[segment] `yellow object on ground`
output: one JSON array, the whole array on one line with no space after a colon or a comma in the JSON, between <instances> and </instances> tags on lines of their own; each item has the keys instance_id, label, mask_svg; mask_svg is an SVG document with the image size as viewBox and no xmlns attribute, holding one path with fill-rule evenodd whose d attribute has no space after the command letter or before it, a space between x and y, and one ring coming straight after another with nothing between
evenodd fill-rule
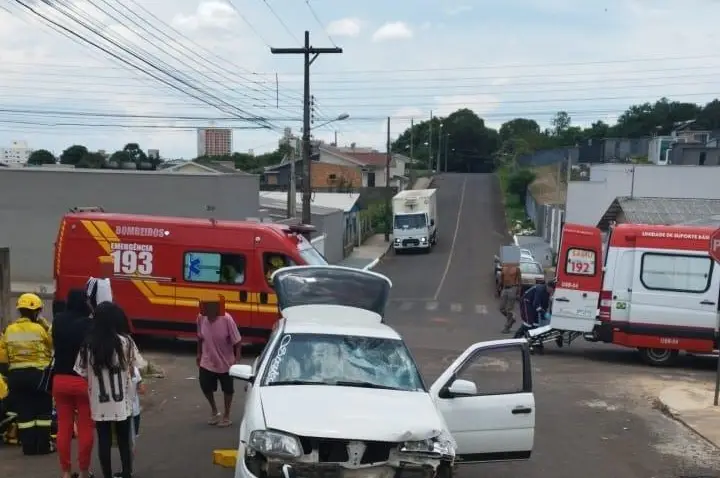
<instances>
[{"instance_id":1,"label":"yellow object on ground","mask_svg":"<svg viewBox=\"0 0 720 478\"><path fill-rule=\"evenodd\" d=\"M237 457L237 450L227 449L223 450L213 450L213 464L226 468L235 468Z\"/></svg>"}]
</instances>

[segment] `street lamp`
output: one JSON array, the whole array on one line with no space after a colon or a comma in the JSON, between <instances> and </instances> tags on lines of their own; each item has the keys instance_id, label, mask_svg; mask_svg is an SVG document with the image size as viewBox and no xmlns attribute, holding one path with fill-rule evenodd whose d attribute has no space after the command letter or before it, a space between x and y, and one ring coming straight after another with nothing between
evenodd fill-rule
<instances>
[{"instance_id":1,"label":"street lamp","mask_svg":"<svg viewBox=\"0 0 720 478\"><path fill-rule=\"evenodd\" d=\"M302 217L305 219L310 217L310 200L312 187L311 184L311 159L306 158L308 164L304 164L304 172L303 191L303 213ZM290 167L290 184L288 190L287 207L288 205L287 218L295 217L296 211L296 176L295 165L296 159L292 159ZM313 126L310 129L318 128L335 122L347 120L350 116L348 113L343 113L333 119L319 125ZM309 149L310 145L305 146Z\"/></svg>"},{"instance_id":2,"label":"street lamp","mask_svg":"<svg viewBox=\"0 0 720 478\"><path fill-rule=\"evenodd\" d=\"M313 125L311 129L319 128L335 122L347 120L350 116L350 115L346 113L344 113L335 118L320 124L321 125Z\"/></svg>"}]
</instances>

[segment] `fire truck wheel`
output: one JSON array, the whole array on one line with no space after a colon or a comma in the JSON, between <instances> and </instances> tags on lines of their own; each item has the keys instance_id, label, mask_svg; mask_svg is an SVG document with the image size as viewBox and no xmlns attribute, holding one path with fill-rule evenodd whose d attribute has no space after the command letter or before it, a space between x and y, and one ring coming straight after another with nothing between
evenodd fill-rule
<instances>
[{"instance_id":1,"label":"fire truck wheel","mask_svg":"<svg viewBox=\"0 0 720 478\"><path fill-rule=\"evenodd\" d=\"M641 358L644 363L652 366L665 367L673 365L676 361L679 354L679 350L651 348L640 348L639 350Z\"/></svg>"}]
</instances>

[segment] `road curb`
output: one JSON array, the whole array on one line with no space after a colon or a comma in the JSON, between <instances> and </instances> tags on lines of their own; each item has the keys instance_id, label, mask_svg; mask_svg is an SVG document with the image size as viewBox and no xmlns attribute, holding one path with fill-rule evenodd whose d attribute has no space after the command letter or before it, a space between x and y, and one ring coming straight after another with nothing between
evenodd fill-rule
<instances>
[{"instance_id":1,"label":"road curb","mask_svg":"<svg viewBox=\"0 0 720 478\"><path fill-rule=\"evenodd\" d=\"M390 250L392 246L392 242L389 242L387 247L385 251L379 256L375 259L369 264L364 267L363 270L371 270L375 268L380 262L388 253Z\"/></svg>"},{"instance_id":2,"label":"road curb","mask_svg":"<svg viewBox=\"0 0 720 478\"><path fill-rule=\"evenodd\" d=\"M654 400L653 406L667 417L681 424L686 428L702 439L711 446L720 450L720 446L714 441L698 430L684 419L681 412L675 410L671 407L659 396Z\"/></svg>"}]
</instances>

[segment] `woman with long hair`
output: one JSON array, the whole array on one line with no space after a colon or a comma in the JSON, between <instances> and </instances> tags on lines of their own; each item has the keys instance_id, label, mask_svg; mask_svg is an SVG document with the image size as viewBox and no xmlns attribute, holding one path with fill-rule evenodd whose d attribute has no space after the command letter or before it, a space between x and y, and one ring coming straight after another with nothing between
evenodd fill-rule
<instances>
[{"instance_id":1,"label":"woman with long hair","mask_svg":"<svg viewBox=\"0 0 720 478\"><path fill-rule=\"evenodd\" d=\"M89 471L95 431L91 415L87 380L74 372L74 366L91 324L90 311L87 305L85 291L81 289L71 289L68 294L65 310L55 315L52 325L52 335L54 347L54 363L52 392L56 405L58 427L56 444L63 478L70 478L72 469L71 456L71 447L74 425L77 416L78 460L80 478L87 478L91 476Z\"/></svg>"},{"instance_id":2,"label":"woman with long hair","mask_svg":"<svg viewBox=\"0 0 720 478\"><path fill-rule=\"evenodd\" d=\"M98 445L98 454L104 478L113 478L111 456L113 428L116 434L122 467L122 471L116 475L123 478L131 478L132 474L131 421L136 388L132 380L134 367L144 368L145 362L132 339L118 330L117 324L127 320L125 313L118 305L107 301L98 304L94 311L92 324L85 344L77 358L75 370L78 374L87 378L92 417L96 425Z\"/></svg>"}]
</instances>

